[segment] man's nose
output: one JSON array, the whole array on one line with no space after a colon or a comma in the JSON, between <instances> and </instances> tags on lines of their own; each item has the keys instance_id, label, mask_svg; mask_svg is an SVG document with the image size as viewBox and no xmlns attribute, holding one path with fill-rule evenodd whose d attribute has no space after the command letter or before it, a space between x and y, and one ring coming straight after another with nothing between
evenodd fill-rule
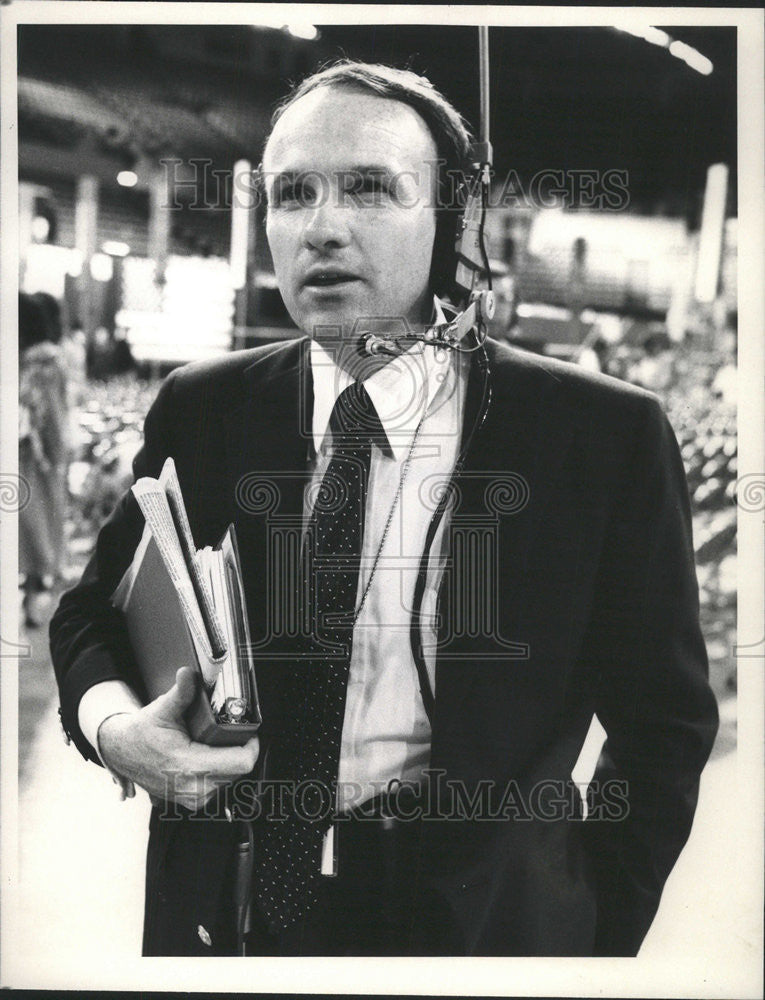
<instances>
[{"instance_id":1,"label":"man's nose","mask_svg":"<svg viewBox=\"0 0 765 1000\"><path fill-rule=\"evenodd\" d=\"M350 241L349 216L347 208L339 204L334 191L321 203L306 209L307 215L303 233L304 239L307 245L316 250L322 250L339 248L347 245Z\"/></svg>"}]
</instances>

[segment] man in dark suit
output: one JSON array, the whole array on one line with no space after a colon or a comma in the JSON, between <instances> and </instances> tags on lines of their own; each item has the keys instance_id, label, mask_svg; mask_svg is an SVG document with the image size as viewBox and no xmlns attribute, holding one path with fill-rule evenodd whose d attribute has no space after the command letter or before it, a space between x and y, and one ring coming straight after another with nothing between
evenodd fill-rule
<instances>
[{"instance_id":1,"label":"man in dark suit","mask_svg":"<svg viewBox=\"0 0 765 1000\"><path fill-rule=\"evenodd\" d=\"M194 676L182 663L171 692L145 706L123 622L108 600L139 543L143 518L128 494L104 527L81 583L64 597L50 628L65 728L85 757L107 765L129 796L139 784L155 801L148 849L145 954L228 954L237 947L233 898L240 824L225 819L254 816L249 951L256 954L635 955L657 909L663 885L690 831L701 773L718 725L700 630L687 497L678 446L654 396L610 379L469 337L452 351L423 343L448 326L439 297L451 291L456 214L446 206L450 171L465 167L469 138L456 111L422 77L386 68L342 63L307 80L279 111L263 159L269 241L285 305L308 338L185 367L167 378L147 418L135 476L157 475L168 454L175 458L196 545L214 544L232 520L238 532L264 722L258 739L241 748L205 748L189 739L182 717L194 694ZM595 713L608 733L584 808L571 774ZM264 804L276 785L247 778L268 746L267 776L290 786L286 805ZM311 566L308 607L300 604L295 566Z\"/></svg>"}]
</instances>

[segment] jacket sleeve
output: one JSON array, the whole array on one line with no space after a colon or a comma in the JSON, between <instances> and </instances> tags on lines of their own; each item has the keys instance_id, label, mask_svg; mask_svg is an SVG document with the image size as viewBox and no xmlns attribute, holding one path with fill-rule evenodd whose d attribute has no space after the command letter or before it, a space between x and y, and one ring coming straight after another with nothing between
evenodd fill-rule
<instances>
[{"instance_id":1,"label":"jacket sleeve","mask_svg":"<svg viewBox=\"0 0 765 1000\"><path fill-rule=\"evenodd\" d=\"M144 692L132 655L122 615L111 605L110 597L132 559L143 530L144 518L131 492L127 491L99 532L94 551L79 583L63 595L50 624L50 649L60 697L60 713L63 728L86 759L100 763L96 753L81 731L78 722L78 705L87 688L105 680L123 679L143 698ZM144 476L158 477L166 457L171 454L170 433L174 377L172 373L164 383L146 418L143 444L133 463L134 480Z\"/></svg>"},{"instance_id":2,"label":"jacket sleeve","mask_svg":"<svg viewBox=\"0 0 765 1000\"><path fill-rule=\"evenodd\" d=\"M585 655L594 669L596 712L607 737L588 795L589 817L583 828L597 879L598 915L596 955L635 955L658 909L663 886L689 835L697 800L700 774L710 752L718 727L717 704L708 682L708 663L700 626L689 503L683 466L674 434L655 397L647 396L640 401L646 409L632 454L625 465L625 476L616 496L601 558L593 617L585 643ZM614 818L606 782L622 781L628 809L626 817Z\"/></svg>"}]
</instances>

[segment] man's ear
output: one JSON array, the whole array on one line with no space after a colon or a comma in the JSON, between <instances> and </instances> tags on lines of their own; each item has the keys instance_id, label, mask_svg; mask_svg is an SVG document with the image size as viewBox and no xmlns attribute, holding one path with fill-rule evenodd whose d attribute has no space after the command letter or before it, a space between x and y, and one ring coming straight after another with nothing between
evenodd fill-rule
<instances>
[{"instance_id":1,"label":"man's ear","mask_svg":"<svg viewBox=\"0 0 765 1000\"><path fill-rule=\"evenodd\" d=\"M446 168L445 161L439 161L439 174L436 186L436 230L431 267L430 282L433 293L440 297L452 298L454 294L457 263L455 248L461 228L468 188L468 178L464 169Z\"/></svg>"},{"instance_id":2,"label":"man's ear","mask_svg":"<svg viewBox=\"0 0 765 1000\"><path fill-rule=\"evenodd\" d=\"M455 247L458 229L462 214L458 206L448 206L436 208L436 231L434 241L430 277L430 285L433 293L440 297L450 297L454 289L456 265Z\"/></svg>"},{"instance_id":3,"label":"man's ear","mask_svg":"<svg viewBox=\"0 0 765 1000\"><path fill-rule=\"evenodd\" d=\"M252 188L255 207L267 208L267 196L265 178L265 174L262 160L254 169L252 177Z\"/></svg>"}]
</instances>

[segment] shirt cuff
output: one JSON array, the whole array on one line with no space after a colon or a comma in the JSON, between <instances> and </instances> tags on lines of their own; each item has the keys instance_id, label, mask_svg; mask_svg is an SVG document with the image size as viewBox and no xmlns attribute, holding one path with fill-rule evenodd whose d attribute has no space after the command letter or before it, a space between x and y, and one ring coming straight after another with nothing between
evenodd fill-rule
<instances>
[{"instance_id":1,"label":"shirt cuff","mask_svg":"<svg viewBox=\"0 0 765 1000\"><path fill-rule=\"evenodd\" d=\"M123 712L132 713L137 711L142 707L142 703L130 686L123 681L114 679L97 683L84 692L80 700L78 708L78 724L84 736L96 752L103 765L107 766L101 757L97 736L99 727L109 716Z\"/></svg>"}]
</instances>

